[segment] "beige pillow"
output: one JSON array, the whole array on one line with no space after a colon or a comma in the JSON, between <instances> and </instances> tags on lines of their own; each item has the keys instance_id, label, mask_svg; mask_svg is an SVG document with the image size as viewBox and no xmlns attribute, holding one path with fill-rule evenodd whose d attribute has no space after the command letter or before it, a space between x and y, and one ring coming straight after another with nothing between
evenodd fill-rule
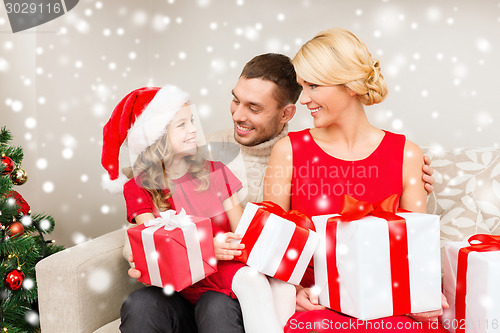
<instances>
[{"instance_id":1,"label":"beige pillow","mask_svg":"<svg viewBox=\"0 0 500 333\"><path fill-rule=\"evenodd\" d=\"M466 240L471 236L477 234L500 234L500 217L489 213L496 213L492 211L490 206L482 200L476 200L475 194L468 194L461 197L459 202L456 203L443 212L441 216L440 226L441 236L441 254L442 268L444 263L444 246L446 242L454 242Z\"/></svg>"},{"instance_id":2,"label":"beige pillow","mask_svg":"<svg viewBox=\"0 0 500 333\"><path fill-rule=\"evenodd\" d=\"M449 208L441 215L441 240L442 244L449 241L453 242L466 240L472 235L480 233L491 234L493 229L497 228L500 221L500 217L488 217L478 206L478 204L473 194L462 196L461 200Z\"/></svg>"},{"instance_id":3,"label":"beige pillow","mask_svg":"<svg viewBox=\"0 0 500 333\"><path fill-rule=\"evenodd\" d=\"M427 150L426 154L432 158L432 166L435 171L434 176L436 180L434 187L435 191L428 196L427 213L440 215L444 217L445 212L450 210L453 206L462 202L468 210L472 206L471 199L467 197L471 195L475 204L483 213L484 220L500 217L500 148L485 149L456 149L452 151L442 151L438 152L431 150ZM485 221L491 230L493 220Z\"/></svg>"}]
</instances>

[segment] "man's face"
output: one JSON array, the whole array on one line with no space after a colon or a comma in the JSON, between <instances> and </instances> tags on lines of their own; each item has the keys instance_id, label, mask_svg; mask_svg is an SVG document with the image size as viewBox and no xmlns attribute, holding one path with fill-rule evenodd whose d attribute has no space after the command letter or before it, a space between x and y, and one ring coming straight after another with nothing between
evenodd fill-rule
<instances>
[{"instance_id":1,"label":"man's face","mask_svg":"<svg viewBox=\"0 0 500 333\"><path fill-rule=\"evenodd\" d=\"M281 132L283 125L280 121L282 118L282 111L273 95L276 84L273 82L256 78L250 79L241 77L232 92L233 98L230 107L234 124L234 136L236 141L241 144L247 146L254 146L267 141L275 137Z\"/></svg>"}]
</instances>

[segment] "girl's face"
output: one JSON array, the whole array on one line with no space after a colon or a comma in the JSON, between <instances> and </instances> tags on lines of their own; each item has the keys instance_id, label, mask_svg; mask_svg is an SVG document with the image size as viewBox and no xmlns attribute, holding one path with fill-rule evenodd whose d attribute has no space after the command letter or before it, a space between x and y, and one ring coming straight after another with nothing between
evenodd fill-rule
<instances>
[{"instance_id":1,"label":"girl's face","mask_svg":"<svg viewBox=\"0 0 500 333\"><path fill-rule=\"evenodd\" d=\"M176 157L183 157L196 154L197 145L196 141L197 129L194 124L194 119L190 108L188 104L186 104L180 109L179 109L171 122L168 126L168 130L170 143L173 152Z\"/></svg>"},{"instance_id":2,"label":"girl's face","mask_svg":"<svg viewBox=\"0 0 500 333\"><path fill-rule=\"evenodd\" d=\"M343 112L355 99L353 93L347 87L338 85L328 86L322 85L318 85L305 81L301 78L297 76L297 81L303 88L302 94L299 102L304 105L309 109L314 120L314 126L318 128L328 126L334 123Z\"/></svg>"}]
</instances>

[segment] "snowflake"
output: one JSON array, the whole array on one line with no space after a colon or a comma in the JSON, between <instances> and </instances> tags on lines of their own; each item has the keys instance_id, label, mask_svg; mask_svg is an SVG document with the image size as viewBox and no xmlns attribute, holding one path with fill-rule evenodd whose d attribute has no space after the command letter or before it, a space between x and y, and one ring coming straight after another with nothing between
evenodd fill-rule
<instances>
[{"instance_id":1,"label":"snowflake","mask_svg":"<svg viewBox=\"0 0 500 333\"><path fill-rule=\"evenodd\" d=\"M311 294L316 296L320 295L321 291L321 288L319 286L315 285L310 288Z\"/></svg>"},{"instance_id":2,"label":"snowflake","mask_svg":"<svg viewBox=\"0 0 500 333\"><path fill-rule=\"evenodd\" d=\"M437 7L431 7L427 9L426 15L427 19L431 22L436 22L440 20L441 18L441 10Z\"/></svg>"},{"instance_id":3,"label":"snowflake","mask_svg":"<svg viewBox=\"0 0 500 333\"><path fill-rule=\"evenodd\" d=\"M40 158L36 161L36 165L39 170L43 170L47 168L48 164L47 160L44 158Z\"/></svg>"},{"instance_id":4,"label":"snowflake","mask_svg":"<svg viewBox=\"0 0 500 333\"><path fill-rule=\"evenodd\" d=\"M488 53L491 49L491 44L488 40L484 38L481 38L476 41L476 46L479 51L483 53Z\"/></svg>"},{"instance_id":5,"label":"snowflake","mask_svg":"<svg viewBox=\"0 0 500 333\"><path fill-rule=\"evenodd\" d=\"M30 290L34 287L35 283L33 280L34 279L27 278L23 281L22 285L24 289Z\"/></svg>"},{"instance_id":6,"label":"snowflake","mask_svg":"<svg viewBox=\"0 0 500 333\"><path fill-rule=\"evenodd\" d=\"M173 286L174 285L168 284L163 288L163 293L168 296L170 296L174 294L175 290Z\"/></svg>"},{"instance_id":7,"label":"snowflake","mask_svg":"<svg viewBox=\"0 0 500 333\"><path fill-rule=\"evenodd\" d=\"M4 58L0 58L0 72L6 72L8 71L10 67L8 62Z\"/></svg>"},{"instance_id":8,"label":"snowflake","mask_svg":"<svg viewBox=\"0 0 500 333\"><path fill-rule=\"evenodd\" d=\"M25 126L29 129L34 129L36 127L37 123L36 118L32 117L27 117L25 121Z\"/></svg>"},{"instance_id":9,"label":"snowflake","mask_svg":"<svg viewBox=\"0 0 500 333\"><path fill-rule=\"evenodd\" d=\"M107 214L111 213L110 212L110 207L107 205L102 205L100 209L101 213L106 215Z\"/></svg>"},{"instance_id":10,"label":"snowflake","mask_svg":"<svg viewBox=\"0 0 500 333\"><path fill-rule=\"evenodd\" d=\"M295 249L291 249L289 250L288 250L286 254L287 258L291 260L295 260L299 255L299 252Z\"/></svg>"},{"instance_id":11,"label":"snowflake","mask_svg":"<svg viewBox=\"0 0 500 333\"><path fill-rule=\"evenodd\" d=\"M25 318L28 323L33 326L38 326L39 324L39 316L37 312L32 310L30 310L25 313Z\"/></svg>"},{"instance_id":12,"label":"snowflake","mask_svg":"<svg viewBox=\"0 0 500 333\"><path fill-rule=\"evenodd\" d=\"M399 119L394 119L391 124L393 129L397 131L402 129L403 127L403 121Z\"/></svg>"},{"instance_id":13,"label":"snowflake","mask_svg":"<svg viewBox=\"0 0 500 333\"><path fill-rule=\"evenodd\" d=\"M132 19L135 25L140 26L144 25L147 23L148 17L147 12L140 10L142 11L139 11L135 12Z\"/></svg>"},{"instance_id":14,"label":"snowflake","mask_svg":"<svg viewBox=\"0 0 500 333\"><path fill-rule=\"evenodd\" d=\"M207 234L205 230L201 229L197 229L197 234L200 241L203 241L207 236Z\"/></svg>"},{"instance_id":15,"label":"snowflake","mask_svg":"<svg viewBox=\"0 0 500 333\"><path fill-rule=\"evenodd\" d=\"M53 192L54 188L54 184L52 182L48 181L47 181L43 183L42 188L45 193L49 193Z\"/></svg>"},{"instance_id":16,"label":"snowflake","mask_svg":"<svg viewBox=\"0 0 500 333\"><path fill-rule=\"evenodd\" d=\"M94 269L89 275L87 282L90 289L98 293L103 293L107 291L111 286L112 278L110 273L106 270L101 268L102 269Z\"/></svg>"},{"instance_id":17,"label":"snowflake","mask_svg":"<svg viewBox=\"0 0 500 333\"><path fill-rule=\"evenodd\" d=\"M21 222L24 226L30 226L32 223L32 218L28 215L26 215L22 217Z\"/></svg>"},{"instance_id":18,"label":"snowflake","mask_svg":"<svg viewBox=\"0 0 500 333\"><path fill-rule=\"evenodd\" d=\"M45 219L43 219L40 223L40 228L43 230L49 230L51 226L51 222L49 220Z\"/></svg>"},{"instance_id":19,"label":"snowflake","mask_svg":"<svg viewBox=\"0 0 500 333\"><path fill-rule=\"evenodd\" d=\"M72 236L72 239L75 244L80 244L86 241L87 239L83 234L79 232L75 232Z\"/></svg>"}]
</instances>

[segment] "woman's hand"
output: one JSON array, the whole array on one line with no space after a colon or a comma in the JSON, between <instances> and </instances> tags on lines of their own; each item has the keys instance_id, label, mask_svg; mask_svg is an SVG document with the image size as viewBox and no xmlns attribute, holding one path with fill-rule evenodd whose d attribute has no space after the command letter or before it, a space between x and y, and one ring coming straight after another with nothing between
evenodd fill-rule
<instances>
[{"instance_id":1,"label":"woman's hand","mask_svg":"<svg viewBox=\"0 0 500 333\"><path fill-rule=\"evenodd\" d=\"M449 305L445 296L442 293L442 308L438 310L431 311L425 312L420 313L410 314L408 316L417 321L422 322L433 322L438 321L438 317L442 315L443 313L443 309L445 309L449 308Z\"/></svg>"},{"instance_id":2,"label":"woman's hand","mask_svg":"<svg viewBox=\"0 0 500 333\"><path fill-rule=\"evenodd\" d=\"M241 235L235 234L231 232L226 232L228 233L217 235L219 236L214 237L214 242L215 256L217 260L232 260L236 256L241 255L241 250L245 248L244 244L238 244L230 242L232 239L237 240L241 240L243 236Z\"/></svg>"},{"instance_id":3,"label":"woman's hand","mask_svg":"<svg viewBox=\"0 0 500 333\"><path fill-rule=\"evenodd\" d=\"M319 300L318 295L313 294L310 288L302 288L297 292L296 301L296 312L304 311L317 310L322 310L327 307L319 305Z\"/></svg>"}]
</instances>

